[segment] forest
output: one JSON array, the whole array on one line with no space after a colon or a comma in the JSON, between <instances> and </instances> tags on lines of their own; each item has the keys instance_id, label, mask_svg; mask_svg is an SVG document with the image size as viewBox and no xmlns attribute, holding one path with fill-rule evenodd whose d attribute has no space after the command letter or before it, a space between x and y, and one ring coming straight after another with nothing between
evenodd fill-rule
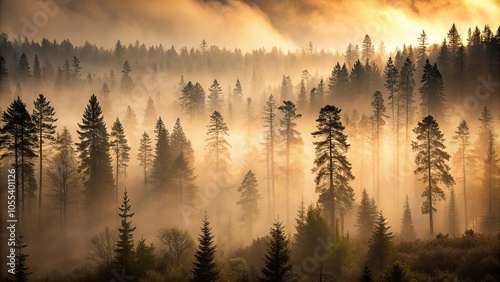
<instances>
[{"instance_id":1,"label":"forest","mask_svg":"<svg viewBox=\"0 0 500 282\"><path fill-rule=\"evenodd\" d=\"M15 274L9 273L8 233L1 233L1 278L6 281L500 281L500 27L476 25L461 31L452 22L441 42L431 42L425 30L414 35L415 41L388 48L383 41L373 42L369 34L335 52L310 44L291 52L278 47L247 50L220 47L204 40L192 48L117 41L112 49L88 41L80 45L65 39L44 38L38 41L0 34L0 126L1 232L8 232L9 218L17 220L15 242ZM6 183L12 173L16 181Z\"/></svg>"}]
</instances>

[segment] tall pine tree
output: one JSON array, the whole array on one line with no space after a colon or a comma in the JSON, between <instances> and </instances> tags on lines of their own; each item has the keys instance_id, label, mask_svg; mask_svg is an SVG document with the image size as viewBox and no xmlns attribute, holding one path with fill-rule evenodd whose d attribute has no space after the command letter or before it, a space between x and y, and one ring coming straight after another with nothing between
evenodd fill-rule
<instances>
[{"instance_id":1,"label":"tall pine tree","mask_svg":"<svg viewBox=\"0 0 500 282\"><path fill-rule=\"evenodd\" d=\"M118 206L119 182L119 175L123 174L126 180L126 169L128 165L130 148L127 141L122 124L117 117L113 124L110 136L110 141L111 147L115 161L116 166L115 173L115 185L116 199L116 203Z\"/></svg>"},{"instance_id":2,"label":"tall pine tree","mask_svg":"<svg viewBox=\"0 0 500 282\"><path fill-rule=\"evenodd\" d=\"M194 277L189 281L196 282L209 282L218 281L220 277L220 272L215 262L215 255L217 247L214 243L214 238L206 213L205 214L202 225L201 232L198 239L199 244L198 248L195 253L195 260L193 263L194 267L192 271L191 271Z\"/></svg>"},{"instance_id":3,"label":"tall pine tree","mask_svg":"<svg viewBox=\"0 0 500 282\"><path fill-rule=\"evenodd\" d=\"M132 227L132 222L128 220L135 215L131 211L130 199L128 197L126 189L123 196L123 201L119 209L121 213L117 214L121 217L121 224L118 230L119 234L119 238L116 243L115 254L115 264L118 268L119 272L123 273L132 274L134 271L134 267L136 263L135 257L134 246L133 233L137 227Z\"/></svg>"},{"instance_id":4,"label":"tall pine tree","mask_svg":"<svg viewBox=\"0 0 500 282\"><path fill-rule=\"evenodd\" d=\"M293 281L291 273L293 265L291 259L291 250L289 246L289 239L286 237L284 227L281 222L275 221L270 231L270 236L266 252L264 256L264 265L261 270L263 277L259 277L259 281L277 282L286 281Z\"/></svg>"},{"instance_id":5,"label":"tall pine tree","mask_svg":"<svg viewBox=\"0 0 500 282\"><path fill-rule=\"evenodd\" d=\"M413 222L411 214L411 210L410 208L408 196L406 196L403 213L402 224L400 236L401 236L402 240L406 240L410 241L414 239L415 239L415 234Z\"/></svg>"},{"instance_id":6,"label":"tall pine tree","mask_svg":"<svg viewBox=\"0 0 500 282\"><path fill-rule=\"evenodd\" d=\"M216 172L226 172L229 168L230 157L230 153L229 149L231 148L230 144L226 140L226 136L229 136L228 132L229 130L222 116L219 112L215 111L210 117L210 122L207 126L207 138L205 139L206 143L206 157L207 166L214 168Z\"/></svg>"},{"instance_id":7,"label":"tall pine tree","mask_svg":"<svg viewBox=\"0 0 500 282\"><path fill-rule=\"evenodd\" d=\"M156 124L155 135L156 133L156 140L154 156L152 167L151 176L151 180L153 185L153 189L157 192L165 192L165 190L168 186L170 180L171 172L171 155L170 140L169 133L164 124L160 116Z\"/></svg>"},{"instance_id":8,"label":"tall pine tree","mask_svg":"<svg viewBox=\"0 0 500 282\"><path fill-rule=\"evenodd\" d=\"M148 134L144 132L141 138L139 146L138 151L137 159L140 161L140 165L142 168L144 179L144 188L147 192L148 175L152 172L149 171L153 164L153 156L152 141Z\"/></svg>"},{"instance_id":9,"label":"tall pine tree","mask_svg":"<svg viewBox=\"0 0 500 282\"><path fill-rule=\"evenodd\" d=\"M236 203L241 205L243 213L240 219L243 222L249 227L250 233L250 238L253 238L253 225L257 220L259 216L258 200L262 199L261 198L258 188L258 183L255 175L250 169L245 176L241 184L238 189L238 192L241 192L241 199Z\"/></svg>"},{"instance_id":10,"label":"tall pine tree","mask_svg":"<svg viewBox=\"0 0 500 282\"><path fill-rule=\"evenodd\" d=\"M389 262L392 252L392 240L393 236L392 233L388 231L390 228L381 210L378 215L376 223L370 239L368 244L369 248L368 253L368 261L372 269L377 273L381 271L386 267Z\"/></svg>"}]
</instances>

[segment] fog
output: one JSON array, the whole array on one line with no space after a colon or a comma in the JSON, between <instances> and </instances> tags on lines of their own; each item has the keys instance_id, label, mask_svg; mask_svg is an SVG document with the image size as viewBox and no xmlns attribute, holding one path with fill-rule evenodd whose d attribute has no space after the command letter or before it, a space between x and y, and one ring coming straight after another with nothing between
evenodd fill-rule
<instances>
[{"instance_id":1,"label":"fog","mask_svg":"<svg viewBox=\"0 0 500 282\"><path fill-rule=\"evenodd\" d=\"M56 202L49 194L52 186L44 177L43 216L38 223L38 189L22 217L22 231L29 255L28 263L33 281L85 280L85 274L107 281L108 269L93 259L91 239L108 227L114 232L120 227L119 208L124 190L130 198L134 243L142 238L155 246L155 264L144 282L158 274L158 281L182 281L172 277L189 277L204 213L208 216L217 247L217 259L225 280L231 281L231 259L243 257L250 268L250 281L260 274L261 261L250 256L263 257L258 239L267 236L273 220L284 222L286 234L294 244L300 205L321 207L326 222L331 222L326 204L320 203L315 181L315 138L310 134L317 130L319 110L330 103L341 109L340 118L350 147L346 153L355 180L343 183L351 186L354 193L352 207L338 210L339 227L329 226L330 232L348 240L354 258L343 276L331 276L350 281L362 270L367 244L360 238L357 214L364 188L385 216L397 243L406 240L401 234L403 207L408 196L418 245L446 233L457 238L467 230L492 234L481 225L487 206L500 204L497 161L492 161L492 172L485 164L488 145L480 119L486 107L491 116L491 130L497 134L500 129L500 115L498 33L499 1L377 1L159 1L57 1L7 1L0 2L2 35L0 54L5 61L0 98L0 111L5 111L18 96L23 100L29 113L33 112L34 102L42 93L54 108L58 133L67 126L74 143L79 143L79 125L93 93L98 98L108 135L117 117L123 123L126 139L131 149L126 174L119 174L117 203L113 184L111 194L103 197L102 209L98 217L82 202L69 208L67 226L61 226ZM421 107L423 64L417 57L418 38L424 29L428 37L425 57L440 67L444 86L444 114L437 120L444 138L445 151L451 156L447 162L455 182L451 187L441 185L447 200L435 202L434 231L429 234L429 215L421 212L425 185L416 173L415 154L411 147L418 135L413 131L427 114ZM155 124L160 116L171 137L177 117L192 147L194 159L187 161L193 170L195 195L177 198L177 182L144 185L143 169L138 159L141 136L146 131L152 139L153 156L157 138ZM384 70L390 56L400 72L407 56L415 65L414 110L407 125L408 139L400 119L398 148ZM271 169L263 109L272 94L280 107L288 99L297 105L296 113L302 115L295 120L298 138L290 149L288 191L285 142L281 136L283 113L277 109L275 123L274 174ZM227 169L215 169L208 157L207 130L214 110L220 112L228 128L229 159ZM174 271L165 265L165 246L159 237L161 230L175 226L187 231L195 243ZM455 22L468 55L465 72L458 79L453 65L442 66L441 43ZM360 47L356 58L368 74L358 86L350 76L350 84L329 89L330 77L335 64L348 64L348 44ZM261 198L257 202L259 213L252 223L243 220L238 189L249 169L255 173ZM458 157L460 146L452 139L461 120L466 120L470 128L470 147L476 164L467 171L467 196L462 191L462 167ZM198 83L204 88L203 106L189 113L181 98L187 82ZM377 149L373 123L368 120L374 113L372 96L376 90L381 91L385 107ZM483 52L477 55L467 41L468 29L478 26L483 35L485 24L492 28L493 38L481 44ZM222 90L221 104L214 109L208 103L209 88L216 78ZM456 196L458 232L450 229L449 197L452 186ZM14 161L7 147L2 146L1 175L3 180ZM364 36L368 34L375 49L366 62L361 54ZM131 65L132 88L124 90L123 74L125 60ZM21 54L25 54L33 77L23 78L20 69ZM314 105L311 98L323 80L325 91L322 102ZM56 155L57 147L50 141L44 148L45 163ZM72 69L75 56L79 61L78 76L67 68L68 77L64 77L66 59ZM152 121L147 118L148 98L153 100L155 111ZM83 195L85 172L81 172L76 190ZM35 54L43 72L37 80L34 74ZM136 113L136 121L127 121L128 106ZM237 80L242 84L241 101L235 96ZM39 178L38 157L33 157L35 178ZM110 150L113 178L116 172L116 158ZM6 273L3 253L6 247L2 239L2 276ZM499 150L498 136L494 135L492 150ZM301 104L301 81L304 85L306 100ZM379 41L385 42L385 53L379 50ZM468 201L468 215L464 214L464 198ZM2 202L2 222L8 217ZM83 162L74 146L78 166ZM2 201L8 195L2 183ZM346 69L352 74L354 66L349 64ZM415 271L426 272L415 263ZM169 173L177 167L171 163Z\"/></svg>"}]
</instances>

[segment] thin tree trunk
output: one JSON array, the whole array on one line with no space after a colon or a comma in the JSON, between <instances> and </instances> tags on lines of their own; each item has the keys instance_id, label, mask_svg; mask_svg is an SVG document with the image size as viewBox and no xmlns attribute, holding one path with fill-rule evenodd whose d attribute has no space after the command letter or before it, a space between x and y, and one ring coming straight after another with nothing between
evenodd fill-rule
<instances>
[{"instance_id":1,"label":"thin tree trunk","mask_svg":"<svg viewBox=\"0 0 500 282\"><path fill-rule=\"evenodd\" d=\"M433 215L432 194L432 187L431 166L431 159L430 138L430 133L428 128L427 131L427 151L428 157L427 155L428 175L428 195L429 207L430 231L430 235L434 234L433 229Z\"/></svg>"},{"instance_id":2,"label":"thin tree trunk","mask_svg":"<svg viewBox=\"0 0 500 282\"><path fill-rule=\"evenodd\" d=\"M464 218L465 230L469 229L468 228L467 215L467 203L466 184L466 178L465 159L465 145L463 141L462 148L462 166L463 180L463 184L464 202Z\"/></svg>"},{"instance_id":3,"label":"thin tree trunk","mask_svg":"<svg viewBox=\"0 0 500 282\"><path fill-rule=\"evenodd\" d=\"M39 150L39 197L38 206L39 210L38 217L38 221L39 227L41 227L42 215L42 190L43 186L42 179L43 181L42 173L43 153L42 147L43 147L42 131L42 127L40 125L39 136L39 145L40 143ZM42 111L40 111L40 114L39 119L41 123L42 121Z\"/></svg>"},{"instance_id":4,"label":"thin tree trunk","mask_svg":"<svg viewBox=\"0 0 500 282\"><path fill-rule=\"evenodd\" d=\"M330 124L329 129L329 186L331 203L330 208L331 223L331 227L333 230L334 237L336 237L337 236L336 227L335 204L334 190L333 179L333 162L332 141L332 129Z\"/></svg>"}]
</instances>

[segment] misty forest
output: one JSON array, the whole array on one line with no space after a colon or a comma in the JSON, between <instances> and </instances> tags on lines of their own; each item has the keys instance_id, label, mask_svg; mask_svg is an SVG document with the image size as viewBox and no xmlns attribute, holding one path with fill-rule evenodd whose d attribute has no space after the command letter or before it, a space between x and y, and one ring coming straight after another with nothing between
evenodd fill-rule
<instances>
[{"instance_id":1,"label":"misty forest","mask_svg":"<svg viewBox=\"0 0 500 282\"><path fill-rule=\"evenodd\" d=\"M8 275L5 262L0 267L4 281L500 281L500 27L487 25L459 28L450 21L439 42L432 42L425 30L411 35L412 41L385 46L383 39L372 40L369 33L335 51L316 47L313 41L292 51L277 47L248 50L223 47L203 39L191 47L147 45L139 39L129 42L117 40L113 47L101 47L99 42L72 43L69 39L51 38L31 39L0 34L0 136L1 220L4 233L7 216L7 173L15 168L16 219L16 275ZM1 238L2 262L7 254L6 235Z\"/></svg>"}]
</instances>

